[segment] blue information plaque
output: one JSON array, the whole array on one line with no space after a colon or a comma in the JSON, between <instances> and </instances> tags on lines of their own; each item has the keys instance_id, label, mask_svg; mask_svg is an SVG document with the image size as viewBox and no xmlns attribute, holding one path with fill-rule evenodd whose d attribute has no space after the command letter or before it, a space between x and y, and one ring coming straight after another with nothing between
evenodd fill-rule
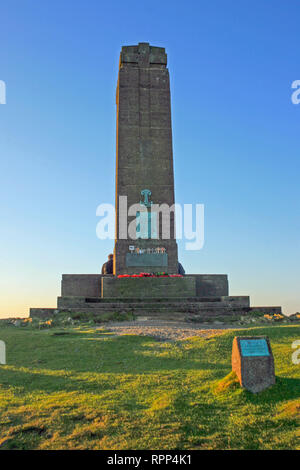
<instances>
[{"instance_id":1,"label":"blue information plaque","mask_svg":"<svg viewBox=\"0 0 300 470\"><path fill-rule=\"evenodd\" d=\"M268 345L266 340L264 339L241 339L240 342L242 356L246 357L253 356L268 356L270 355Z\"/></svg>"}]
</instances>

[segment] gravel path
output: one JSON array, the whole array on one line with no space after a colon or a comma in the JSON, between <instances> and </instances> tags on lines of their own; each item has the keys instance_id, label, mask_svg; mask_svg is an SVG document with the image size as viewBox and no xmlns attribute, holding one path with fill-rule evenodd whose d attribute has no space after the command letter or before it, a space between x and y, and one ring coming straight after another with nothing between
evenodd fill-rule
<instances>
[{"instance_id":1,"label":"gravel path","mask_svg":"<svg viewBox=\"0 0 300 470\"><path fill-rule=\"evenodd\" d=\"M225 325L213 327L210 325L202 325L200 324L196 326L189 323L180 322L146 321L135 321L133 322L111 323L105 325L104 327L106 331L112 332L116 335L138 335L154 337L160 340L171 341L183 340L189 338L197 336L205 338L222 334L224 329L232 328L232 326Z\"/></svg>"}]
</instances>

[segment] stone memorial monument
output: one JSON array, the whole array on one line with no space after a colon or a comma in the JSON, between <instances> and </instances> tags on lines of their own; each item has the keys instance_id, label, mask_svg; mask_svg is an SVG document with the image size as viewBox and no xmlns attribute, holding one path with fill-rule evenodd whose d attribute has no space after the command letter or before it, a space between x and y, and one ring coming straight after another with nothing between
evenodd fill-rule
<instances>
[{"instance_id":1,"label":"stone memorial monument","mask_svg":"<svg viewBox=\"0 0 300 470\"><path fill-rule=\"evenodd\" d=\"M162 218L158 212L153 211L153 205L167 204L170 208L175 204L174 186L171 115L169 72L167 68L167 56L164 48L150 46L147 42L138 45L122 47L116 96L117 108L116 185L116 237L114 255L114 274L133 273L158 271L176 274L178 270L177 244L175 239L174 212L170 212L170 239L162 239ZM134 242L128 238L128 226L137 217L137 238ZM120 227L120 221L127 212L127 208L139 203L140 207L130 216L124 226ZM120 202L119 196L127 197L127 206L123 208ZM144 250L144 253L132 253L129 247L133 245L135 250Z\"/></svg>"},{"instance_id":2,"label":"stone memorial monument","mask_svg":"<svg viewBox=\"0 0 300 470\"><path fill-rule=\"evenodd\" d=\"M55 310L73 312L92 312L96 314L107 312L128 311L143 315L183 318L188 314L198 315L198 319L236 314L245 314L253 309L274 313L281 313L281 307L250 307L249 296L229 296L228 277L224 274L188 274L178 278L178 257L175 233L175 220L174 209L169 211L169 237L163 234L163 219L160 210L162 206L170 208L175 204L169 72L167 68L167 56L164 48L151 46L147 43L139 43L138 45L121 47L116 98L117 108L116 185L116 225L113 270L113 275L91 274L62 274L61 295L58 299L57 309L30 308L30 315L39 317L48 316ZM154 272L167 272L170 277L119 277Z\"/></svg>"},{"instance_id":3,"label":"stone memorial monument","mask_svg":"<svg viewBox=\"0 0 300 470\"><path fill-rule=\"evenodd\" d=\"M237 375L241 386L254 393L260 392L269 387L275 384L275 377L274 360L270 344L268 337L262 336L255 336L251 337L235 337L233 341L232 354L232 369Z\"/></svg>"}]
</instances>

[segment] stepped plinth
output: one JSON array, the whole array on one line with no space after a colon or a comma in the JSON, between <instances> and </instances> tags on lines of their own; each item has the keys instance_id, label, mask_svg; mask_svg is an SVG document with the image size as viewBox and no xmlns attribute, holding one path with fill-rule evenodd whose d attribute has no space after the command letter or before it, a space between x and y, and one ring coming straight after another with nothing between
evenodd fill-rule
<instances>
[{"instance_id":1,"label":"stepped plinth","mask_svg":"<svg viewBox=\"0 0 300 470\"><path fill-rule=\"evenodd\" d=\"M88 275L62 275L61 295L57 302L57 309L42 309L34 308L30 309L30 316L35 317L47 317L55 311L75 313L91 313L101 319L101 314L111 313L130 312L134 313L137 317L144 316L169 320L184 319L190 316L197 316L198 320L206 320L225 316L240 315L259 310L266 313L281 313L281 307L250 307L250 301L249 296L229 296L227 275L187 275L181 278L166 277L142 278L118 278L114 276L104 276L96 274Z\"/></svg>"}]
</instances>

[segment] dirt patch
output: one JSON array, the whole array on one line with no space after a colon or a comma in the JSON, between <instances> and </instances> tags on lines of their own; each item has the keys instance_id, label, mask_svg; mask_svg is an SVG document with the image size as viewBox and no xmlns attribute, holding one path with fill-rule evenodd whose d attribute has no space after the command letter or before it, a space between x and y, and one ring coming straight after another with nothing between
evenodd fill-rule
<instances>
[{"instance_id":1,"label":"dirt patch","mask_svg":"<svg viewBox=\"0 0 300 470\"><path fill-rule=\"evenodd\" d=\"M164 341L175 341L182 340L197 336L205 338L221 334L224 329L229 327L223 324L222 327L213 328L210 326L199 325L195 326L188 323L153 321L154 322L146 321L136 321L134 322L111 323L105 325L105 330L113 333L118 336L123 335L134 335L149 336Z\"/></svg>"}]
</instances>

